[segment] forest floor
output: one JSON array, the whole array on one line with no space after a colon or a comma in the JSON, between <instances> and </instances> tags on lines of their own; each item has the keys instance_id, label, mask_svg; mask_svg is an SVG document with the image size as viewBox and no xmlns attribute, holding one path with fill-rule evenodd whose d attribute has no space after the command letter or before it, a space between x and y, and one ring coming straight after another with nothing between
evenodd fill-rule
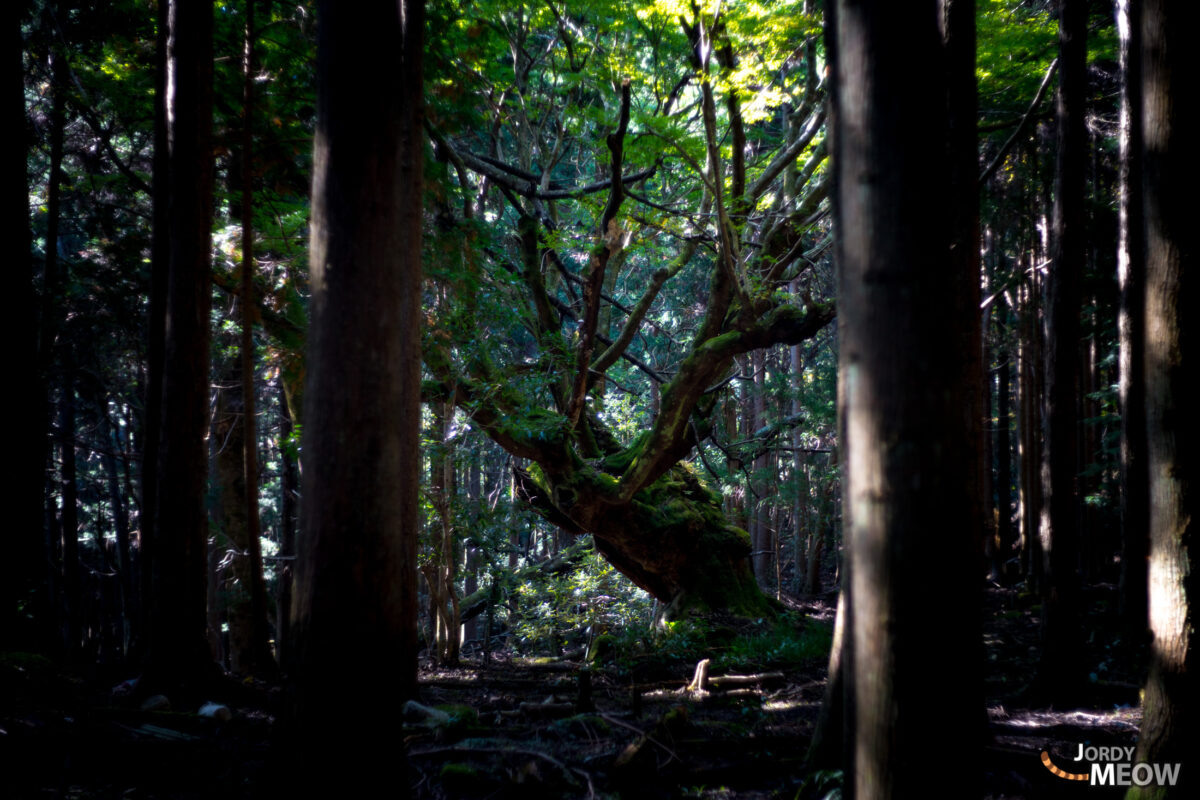
<instances>
[{"instance_id":1,"label":"forest floor","mask_svg":"<svg viewBox=\"0 0 1200 800\"><path fill-rule=\"evenodd\" d=\"M470 653L456 669L422 667L419 706L412 706L401 726L384 720L386 731L402 731L413 795L420 798L597 797L662 798L825 798L839 780L829 774L805 775L802 765L824 694L826 664L823 656L774 662L768 652L757 665L741 662L735 680L728 669L711 669L707 691L688 691L696 663L656 657L651 649L642 657L597 667L566 660L514 658L495 652L487 665ZM0 653L0 750L0 798L125 798L129 800L274 797L273 742L282 689L265 684L233 683L220 701L230 708L229 718L131 708L118 674L62 672L38 657ZM986 681L990 741L985 751L985 785L988 798L1116 797L1118 791L1055 777L1040 761L1045 750L1061 769L1087 771L1073 760L1080 746L1132 746L1140 717L1136 699L1146 647L1122 640L1115 624L1115 588L1104 586L1087 589L1087 661L1091 674L1077 708L1030 707L1020 699L1034 671L1038 650L1037 605L1012 590L990 588L985 613ZM833 622L833 596L789 604L813 620L802 624L827 627ZM931 747L931 784L964 785L967 779L937 761L935 743ZM929 714L937 714L937 697L929 699Z\"/></svg>"}]
</instances>

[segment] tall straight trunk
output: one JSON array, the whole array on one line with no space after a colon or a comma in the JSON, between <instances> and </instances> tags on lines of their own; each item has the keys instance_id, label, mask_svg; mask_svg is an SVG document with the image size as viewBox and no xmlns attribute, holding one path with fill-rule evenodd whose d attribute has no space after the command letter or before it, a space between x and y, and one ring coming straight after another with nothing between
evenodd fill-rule
<instances>
[{"instance_id":1,"label":"tall straight trunk","mask_svg":"<svg viewBox=\"0 0 1200 800\"><path fill-rule=\"evenodd\" d=\"M993 531L990 510L990 466L984 423L990 412L985 379L983 335L986 314L981 314L981 285L977 113L975 0L939 0L940 28L945 54L947 129L945 144L950 180L949 214L951 295L955 301L950 307L959 315L951 324L959 350L962 403L956 410L963 417L961 430L965 432L966 461L961 479L966 495L966 528L961 532L971 540L979 560L982 556L982 535ZM976 628L978 619L969 621ZM982 695L976 701L982 705Z\"/></svg>"},{"instance_id":2,"label":"tall straight trunk","mask_svg":"<svg viewBox=\"0 0 1200 800\"><path fill-rule=\"evenodd\" d=\"M240 289L237 306L240 330L235 353L218 394L218 415L214 420L214 432L218 442L217 471L220 487L222 529L229 540L232 557L225 595L229 622L229 662L234 673L267 676L275 674L276 666L270 649L266 597L260 538L256 409L254 376L255 358L253 331L255 300L254 296L253 163L253 90L254 0L247 0L243 47L243 109L240 145L231 158L229 181L231 194L240 198L235 217L240 224L242 257Z\"/></svg>"},{"instance_id":3,"label":"tall straight trunk","mask_svg":"<svg viewBox=\"0 0 1200 800\"><path fill-rule=\"evenodd\" d=\"M51 46L49 57L51 102L49 135L50 149L46 191L46 219L39 359L43 372L47 372L55 356L54 349L62 319L61 296L66 279L58 254L61 211L62 166L64 141L66 87L69 78L66 57L57 47ZM47 8L43 13L43 24L50 29L47 33L49 38L56 39L56 26L51 9Z\"/></svg>"},{"instance_id":4,"label":"tall straight trunk","mask_svg":"<svg viewBox=\"0 0 1200 800\"><path fill-rule=\"evenodd\" d=\"M1081 286L1086 249L1085 176L1087 139L1084 123L1087 86L1086 63L1087 0L1059 0L1059 89L1057 95L1057 149L1046 323L1045 398L1042 474L1043 505L1039 529L1042 552L1042 651L1035 689L1043 698L1069 703L1082 687L1085 675L1082 654L1079 566L1080 543L1077 468L1078 389L1076 383L1080 332Z\"/></svg>"},{"instance_id":5,"label":"tall straight trunk","mask_svg":"<svg viewBox=\"0 0 1200 800\"><path fill-rule=\"evenodd\" d=\"M279 389L278 404L280 411L279 457L281 465L280 486L280 509L279 558L276 569L277 579L276 620L276 657L279 667L286 672L291 670L291 611L294 573L295 541L298 519L298 478L294 447L291 439L294 429L289 410L286 392L281 381Z\"/></svg>"},{"instance_id":6,"label":"tall straight trunk","mask_svg":"<svg viewBox=\"0 0 1200 800\"><path fill-rule=\"evenodd\" d=\"M1011 345L1006 335L1009 325L1008 304L1002 292L997 299L997 317L1001 322L1002 345L999 351L997 399L997 421L995 441L996 461L997 533L997 546L1001 578L1006 579L1006 562L1012 557L1015 541L1012 523L1011 403L1010 379L1012 359L1009 350Z\"/></svg>"},{"instance_id":7,"label":"tall straight trunk","mask_svg":"<svg viewBox=\"0 0 1200 800\"><path fill-rule=\"evenodd\" d=\"M1041 281L1036 269L1022 290L1020 364L1021 448L1020 453L1021 505L1021 557L1022 573L1034 588L1038 587L1041 574L1040 545L1038 530L1042 500L1040 414L1042 391L1041 371L1042 347L1040 312ZM1030 263L1036 265L1038 257L1032 249L1026 254Z\"/></svg>"},{"instance_id":8,"label":"tall straight trunk","mask_svg":"<svg viewBox=\"0 0 1200 800\"><path fill-rule=\"evenodd\" d=\"M158 455L161 441L163 376L166 335L167 294L170 261L169 144L167 117L167 70L169 2L158 2L156 14L156 61L154 123L154 150L152 164L152 186L153 194L150 281L148 304L145 393L141 436L139 532L137 554L137 569L139 604L134 648L143 655L148 647L153 593L153 560L155 545L158 490Z\"/></svg>"},{"instance_id":9,"label":"tall straight trunk","mask_svg":"<svg viewBox=\"0 0 1200 800\"><path fill-rule=\"evenodd\" d=\"M108 413L107 400L102 391L97 391L92 403L95 415L99 454L104 467L110 504L112 508L116 546L116 566L119 590L119 623L121 627L121 657L127 654L132 632L131 614L136 605L136 601L130 566L130 533L127 503L121 488L120 476L117 464L116 453L120 448L120 442L114 435Z\"/></svg>"},{"instance_id":10,"label":"tall straight trunk","mask_svg":"<svg viewBox=\"0 0 1200 800\"><path fill-rule=\"evenodd\" d=\"M242 137L242 168L240 214L242 226L241 325L240 351L244 433L243 440L243 482L245 486L244 502L247 525L245 575L250 584L250 608L252 619L252 647L256 667L273 673L275 665L269 647L267 624L267 603L260 541L259 484L257 418L257 407L254 377L256 360L253 334L254 312L257 307L254 288L255 261L253 215L254 200L253 185L254 168L253 129L255 114L254 84L255 76L255 5L258 0L246 0Z\"/></svg>"},{"instance_id":11,"label":"tall straight trunk","mask_svg":"<svg viewBox=\"0 0 1200 800\"><path fill-rule=\"evenodd\" d=\"M1187 204L1179 202L1200 178L1200 162L1194 149L1199 126L1186 110L1193 72L1183 5L1162 0L1148 0L1142 6L1141 41L1143 211L1145 224L1145 384L1150 510L1149 614L1153 640L1136 761L1183 763L1177 787L1133 787L1129 797L1195 797L1200 789L1200 775L1195 768L1195 744L1200 735L1200 690L1196 687L1200 655L1195 624L1197 594L1200 590L1200 566L1195 543L1200 491L1200 427L1190 400L1190 380L1200 368L1200 329L1194 313L1200 300L1200 275L1194 240L1194 222Z\"/></svg>"},{"instance_id":12,"label":"tall straight trunk","mask_svg":"<svg viewBox=\"0 0 1200 800\"><path fill-rule=\"evenodd\" d=\"M767 499L771 461L769 452L763 452L755 458L753 470L753 484L755 488L754 507L754 571L760 585L764 590L771 586L773 548ZM751 437L767 423L766 396L767 354L760 349L751 353L751 362L754 373L753 422L749 433Z\"/></svg>"},{"instance_id":13,"label":"tall straight trunk","mask_svg":"<svg viewBox=\"0 0 1200 800\"><path fill-rule=\"evenodd\" d=\"M1148 629L1148 569L1149 489L1146 467L1145 390L1142 374L1144 369L1145 279L1141 150L1142 146L1141 119L1142 85L1140 43L1141 3L1134 0L1117 0L1117 17L1123 80L1120 123L1119 220L1118 279L1121 291L1118 321L1119 343L1119 404L1121 420L1120 452L1122 549L1121 553L1120 610L1124 625L1138 634Z\"/></svg>"},{"instance_id":14,"label":"tall straight trunk","mask_svg":"<svg viewBox=\"0 0 1200 800\"><path fill-rule=\"evenodd\" d=\"M38 363L38 329L28 198L26 122L22 33L21 29L22 3L5 3L2 12L3 51L9 53L1 66L5 112L21 139L5 149L0 176L0 192L4 192L0 212L0 233L14 255L11 313L5 315L6 341L15 343L14 375L23 389L16 394L15 418L24 421L16 430L17 479L12 489L15 502L4 545L11 554L9 569L0 581L0 640L11 643L13 647L34 649L26 638L32 631L22 630L17 603L25 600L36 621L50 617L43 588L39 588L39 563L46 563L36 532L40 529L43 513L46 416L43 376Z\"/></svg>"},{"instance_id":15,"label":"tall straight trunk","mask_svg":"<svg viewBox=\"0 0 1200 800\"><path fill-rule=\"evenodd\" d=\"M956 130L961 71L970 67L957 46L973 36L974 15L971 3L880 4L843 0L834 4L835 217L839 230L839 383L843 385L846 433L844 507L849 564L845 660L848 794L858 799L920 796L928 792L927 747L933 738L942 742L940 755L964 774L961 794L977 794L982 694L978 673L979 623L977 582L979 523L977 422L971 420L969 383L978 379L965 362L962 341L978 323L978 308L961 295L965 279L951 245L977 247L970 233L958 227L928 224L930 218L968 224L950 206L961 201ZM949 615L937 626L928 626L926 613L933 606ZM938 714L929 714L927 698L939 695ZM945 674L957 676L948 696ZM937 576L937 580L911 580L920 573ZM919 83L907 79L914 71L924 77ZM951 30L941 28L943 10Z\"/></svg>"},{"instance_id":16,"label":"tall straight trunk","mask_svg":"<svg viewBox=\"0 0 1200 800\"><path fill-rule=\"evenodd\" d=\"M212 3L201 0L174 0L170 4L168 30L168 87L169 187L162 200L169 202L169 268L155 527L150 649L142 691L160 691L174 687L189 691L197 689L211 677L211 659L206 642L206 553L208 518L205 507L209 394L209 319L211 308L211 229L213 210L212 102Z\"/></svg>"},{"instance_id":17,"label":"tall straight trunk","mask_svg":"<svg viewBox=\"0 0 1200 800\"><path fill-rule=\"evenodd\" d=\"M343 796L377 791L380 785L396 786L397 739L377 733L379 714L394 719L416 691L417 556L421 361L420 336L423 147L422 42L425 9L421 0L372 0L353 4L324 0L318 4L318 102L310 249L312 322L305 394L302 526L292 615L296 645L292 715L296 759L294 776L308 793ZM355 679L344 680L351 664Z\"/></svg>"},{"instance_id":18,"label":"tall straight trunk","mask_svg":"<svg viewBox=\"0 0 1200 800\"><path fill-rule=\"evenodd\" d=\"M60 526L63 577L62 583L65 616L63 620L63 634L64 652L68 659L78 658L83 641L83 598L78 544L79 522L79 508L75 441L76 437L75 368L73 354L68 343L64 348L59 403L59 438L61 515Z\"/></svg>"},{"instance_id":19,"label":"tall straight trunk","mask_svg":"<svg viewBox=\"0 0 1200 800\"><path fill-rule=\"evenodd\" d=\"M472 530L479 531L483 516L484 497L482 488L480 460L481 456L477 445L472 448L468 470L466 502L475 523ZM480 549L477 544L468 542L464 545L467 551L466 556L464 596L469 596L479 589L478 578L480 566ZM465 641L478 639L479 617L473 616L463 624L463 637Z\"/></svg>"},{"instance_id":20,"label":"tall straight trunk","mask_svg":"<svg viewBox=\"0 0 1200 800\"><path fill-rule=\"evenodd\" d=\"M216 521L226 540L229 568L222 582L221 597L228 616L230 669L235 673L268 676L274 672L274 662L269 646L261 554L259 539L249 516L247 499L252 491L247 483L244 457L246 428L243 422L248 413L245 404L242 362L244 355L239 349L229 366L224 368L212 428L215 445L215 483L218 493Z\"/></svg>"}]
</instances>

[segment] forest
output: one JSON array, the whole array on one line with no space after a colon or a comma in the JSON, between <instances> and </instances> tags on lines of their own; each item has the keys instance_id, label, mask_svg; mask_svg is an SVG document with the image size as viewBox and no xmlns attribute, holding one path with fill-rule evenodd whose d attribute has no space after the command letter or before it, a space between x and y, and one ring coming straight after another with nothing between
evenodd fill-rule
<instances>
[{"instance_id":1,"label":"forest","mask_svg":"<svg viewBox=\"0 0 1200 800\"><path fill-rule=\"evenodd\" d=\"M1189 798L1200 796L1196 620L1197 416L1186 410L1186 375L1200 375L1190 221L1200 132L1180 111L1195 68L1182 58L1183 0L291 0L11 0L2 5L11 139L0 177L18 292L5 326L17 346L14 465L0 594L0 796L16 798L508 797L665 798Z\"/></svg>"}]
</instances>

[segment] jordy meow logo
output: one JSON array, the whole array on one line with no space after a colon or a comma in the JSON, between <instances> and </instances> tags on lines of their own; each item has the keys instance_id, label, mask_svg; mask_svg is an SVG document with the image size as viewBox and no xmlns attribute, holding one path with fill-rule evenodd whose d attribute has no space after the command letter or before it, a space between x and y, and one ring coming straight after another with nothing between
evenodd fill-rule
<instances>
[{"instance_id":1,"label":"jordy meow logo","mask_svg":"<svg viewBox=\"0 0 1200 800\"><path fill-rule=\"evenodd\" d=\"M1149 785L1174 786L1177 782L1181 766L1179 763L1133 763L1134 747L1099 747L1078 745L1078 750L1070 769L1063 769L1056 765L1047 751L1041 752L1041 761L1051 773L1063 779L1075 781L1086 781L1093 786L1145 786Z\"/></svg>"}]
</instances>

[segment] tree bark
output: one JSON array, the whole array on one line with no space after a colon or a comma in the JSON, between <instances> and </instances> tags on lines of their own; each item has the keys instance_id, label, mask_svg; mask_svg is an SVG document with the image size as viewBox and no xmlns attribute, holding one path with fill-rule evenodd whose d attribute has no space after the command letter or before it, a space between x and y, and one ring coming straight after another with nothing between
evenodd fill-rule
<instances>
[{"instance_id":1,"label":"tree bark","mask_svg":"<svg viewBox=\"0 0 1200 800\"><path fill-rule=\"evenodd\" d=\"M1119 353L1119 404L1121 419L1121 440L1120 451L1122 544L1121 557L1120 604L1122 619L1130 631L1140 634L1148 629L1148 568L1149 488L1146 468L1145 387L1143 380L1145 319L1145 275L1141 154L1142 144L1141 124L1142 88L1140 41L1141 3L1131 0L1117 0L1117 15L1123 80L1122 85L1120 143L1118 278L1121 293L1118 317Z\"/></svg>"},{"instance_id":2,"label":"tree bark","mask_svg":"<svg viewBox=\"0 0 1200 800\"><path fill-rule=\"evenodd\" d=\"M1087 12L1085 0L1059 0L1060 83L1057 98L1057 151L1052 227L1052 249L1046 314L1045 400L1042 472L1043 505L1039 530L1042 552L1042 653L1033 696L1070 704L1083 685L1084 670L1080 620L1079 552L1080 548L1078 483L1077 479L1078 413L1077 364L1080 333L1081 287L1086 250L1085 174L1087 138L1084 123L1087 85L1086 64L1086 34Z\"/></svg>"},{"instance_id":3,"label":"tree bark","mask_svg":"<svg viewBox=\"0 0 1200 800\"><path fill-rule=\"evenodd\" d=\"M1149 610L1153 640L1150 671L1146 684L1136 761L1183 763L1176 787L1133 787L1127 797L1194 797L1200 784L1194 763L1195 743L1200 735L1200 692L1197 688L1198 655L1194 602L1200 587L1200 574L1195 541L1200 443L1200 427L1190 403L1190 379L1200 367L1200 330L1194 314L1200 297L1192 220L1186 206L1177 200L1191 190L1200 174L1194 143L1200 131L1185 107L1192 71L1187 50L1187 30L1180 3L1146 0L1141 21L1142 154L1146 276L1144 366L1148 455L1150 527Z\"/></svg>"},{"instance_id":4,"label":"tree bark","mask_svg":"<svg viewBox=\"0 0 1200 800\"><path fill-rule=\"evenodd\" d=\"M83 642L83 599L78 539L79 533L79 510L76 459L76 417L75 386L76 374L72 349L69 342L64 344L62 356L63 362L59 401L59 421L60 493L62 504L60 523L64 617L62 621L63 651L68 660L78 659Z\"/></svg>"},{"instance_id":5,"label":"tree bark","mask_svg":"<svg viewBox=\"0 0 1200 800\"><path fill-rule=\"evenodd\" d=\"M978 589L979 498L974 484L964 486L963 476L978 477L977 423L965 411L971 377L959 340L973 335L963 325L978 326L978 308L962 296L963 275L952 245L978 248L951 205L961 201L949 110L965 62L954 49L963 29L943 37L942 18L974 26L970 2L949 10L934 0L916 6L839 0L834 6L834 207L839 233L839 384L844 387L845 445L844 515L849 564L845 650L847 793L854 798L916 797L928 792L928 742L941 741L940 755L964 774L961 794L977 794L980 709ZM929 627L926 614L936 606L952 617ZM927 713L929 696L940 696L939 714ZM949 697L944 674L957 675ZM928 224L931 219L956 221L954 226ZM937 668L930 668L930 653L937 653ZM912 580L919 573L937 580Z\"/></svg>"},{"instance_id":6,"label":"tree bark","mask_svg":"<svg viewBox=\"0 0 1200 800\"><path fill-rule=\"evenodd\" d=\"M297 784L313 794L366 794L385 784L404 792L408 779L396 776L397 741L377 734L379 714L395 719L416 691L416 555L419 470L421 272L423 147L422 72L423 3L419 0L347 4L326 0L318 4L318 105L310 250L312 320L305 403L302 525L293 606L295 664L292 711Z\"/></svg>"},{"instance_id":7,"label":"tree bark","mask_svg":"<svg viewBox=\"0 0 1200 800\"><path fill-rule=\"evenodd\" d=\"M280 414L279 456L281 465L280 488L280 510L279 559L277 563L276 632L276 657L279 667L285 672L290 672L292 655L291 615L294 569L296 550L295 546L298 517L298 479L294 445L291 440L294 428L290 415L286 391L281 382L278 399Z\"/></svg>"},{"instance_id":8,"label":"tree bark","mask_svg":"<svg viewBox=\"0 0 1200 800\"><path fill-rule=\"evenodd\" d=\"M206 550L209 520L205 507L209 394L209 319L211 308L211 227L213 212L212 100L212 4L203 0L173 0L169 7L167 84L169 157L168 192L155 202L169 202L169 267L154 546L151 640L146 670L140 688L142 692L196 691L212 677L211 658L206 642Z\"/></svg>"},{"instance_id":9,"label":"tree bark","mask_svg":"<svg viewBox=\"0 0 1200 800\"><path fill-rule=\"evenodd\" d=\"M154 144L152 185L153 191L150 285L148 301L144 412L142 418L141 446L139 531L137 553L140 606L138 610L135 649L143 655L148 647L151 620L158 489L158 455L161 441L164 358L166 343L167 296L170 267L170 167L167 113L167 81L169 2L158 2L156 14L156 54Z\"/></svg>"},{"instance_id":10,"label":"tree bark","mask_svg":"<svg viewBox=\"0 0 1200 800\"><path fill-rule=\"evenodd\" d=\"M5 543L12 553L13 564L0 584L0 640L13 643L13 647L30 646L30 631L22 630L18 604L24 601L36 621L50 617L44 589L39 587L39 562L45 563L37 531L41 528L43 513L46 417L44 381L38 358L38 325L31 241L27 163L28 147L24 84L23 45L21 27L24 3L6 3L2 12L5 59L3 69L5 113L20 138L18 144L7 148L0 180L0 191L4 192L0 218L0 231L15 255L13 313L5 317L7 340L16 343L15 373L24 389L17 393L17 418L28 421L17 430L16 457L20 459L13 491L16 500L13 520Z\"/></svg>"}]
</instances>

